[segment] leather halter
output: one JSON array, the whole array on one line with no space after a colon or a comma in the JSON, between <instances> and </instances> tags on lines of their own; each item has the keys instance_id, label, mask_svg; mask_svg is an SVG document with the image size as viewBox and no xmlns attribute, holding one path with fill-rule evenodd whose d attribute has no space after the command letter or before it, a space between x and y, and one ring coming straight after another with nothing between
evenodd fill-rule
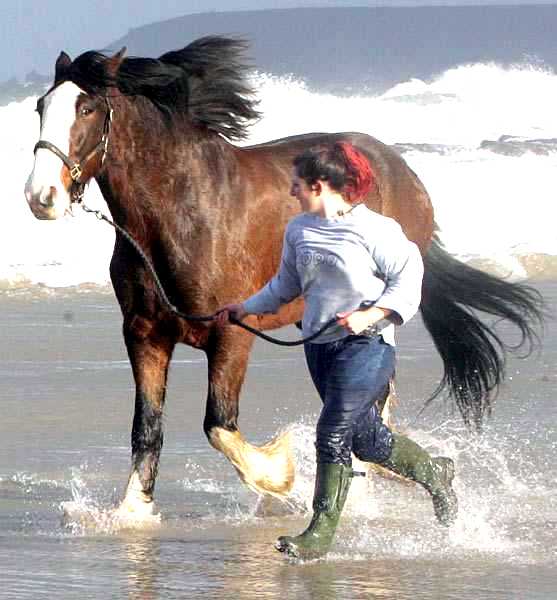
<instances>
[{"instance_id":1,"label":"leather halter","mask_svg":"<svg viewBox=\"0 0 557 600\"><path fill-rule=\"evenodd\" d=\"M81 203L84 194L86 182L81 181L83 169L82 165L86 164L91 159L102 149L101 166L104 162L107 154L110 129L113 116L113 110L109 102L107 97L104 98L107 107L107 111L103 127L103 133L101 139L91 151L86 155L84 159L73 161L54 144L46 140L39 140L34 147L34 154L40 149L45 149L50 151L56 155L68 168L72 182L70 193L71 203Z\"/></svg>"}]
</instances>

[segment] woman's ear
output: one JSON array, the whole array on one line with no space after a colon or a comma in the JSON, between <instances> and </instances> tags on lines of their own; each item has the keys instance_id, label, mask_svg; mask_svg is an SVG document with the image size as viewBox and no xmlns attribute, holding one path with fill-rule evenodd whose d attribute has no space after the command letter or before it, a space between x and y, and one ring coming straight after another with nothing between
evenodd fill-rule
<instances>
[{"instance_id":1,"label":"woman's ear","mask_svg":"<svg viewBox=\"0 0 557 600\"><path fill-rule=\"evenodd\" d=\"M317 196L321 195L322 191L323 191L323 187L320 181L317 181L316 183L312 185L312 190Z\"/></svg>"}]
</instances>

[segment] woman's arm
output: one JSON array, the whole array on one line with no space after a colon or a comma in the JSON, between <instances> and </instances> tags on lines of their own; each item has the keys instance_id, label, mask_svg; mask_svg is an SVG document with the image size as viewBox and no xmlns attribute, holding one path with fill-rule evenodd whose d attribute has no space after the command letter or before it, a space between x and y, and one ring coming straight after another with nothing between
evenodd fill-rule
<instances>
[{"instance_id":1,"label":"woman's arm","mask_svg":"<svg viewBox=\"0 0 557 600\"><path fill-rule=\"evenodd\" d=\"M390 219L382 235L378 235L373 251L373 257L376 264L385 278L385 289L382 295L376 300L374 308L390 310L389 319L398 324L403 324L413 317L418 310L421 299L421 291L424 268L422 259L417 246L406 237L399 224Z\"/></svg>"},{"instance_id":2,"label":"woman's arm","mask_svg":"<svg viewBox=\"0 0 557 600\"><path fill-rule=\"evenodd\" d=\"M253 314L276 313L282 304L286 304L301 294L301 286L299 277L296 268L296 264L295 251L288 239L287 234L285 235L280 266L277 273L260 291L253 295L243 302L244 308L248 314Z\"/></svg>"},{"instance_id":3,"label":"woman's arm","mask_svg":"<svg viewBox=\"0 0 557 600\"><path fill-rule=\"evenodd\" d=\"M375 263L385 279L385 290L370 309L350 311L336 314L339 319L339 324L343 326L352 334L357 334L385 319L399 325L403 324L417 312L421 298L421 286L423 274L423 263L416 245L408 240L397 223L391 219L381 222L382 227L372 227L373 237L369 243Z\"/></svg>"},{"instance_id":4,"label":"woman's arm","mask_svg":"<svg viewBox=\"0 0 557 600\"><path fill-rule=\"evenodd\" d=\"M240 304L227 304L217 311L217 322L222 323L228 321L228 314L221 316L222 312L231 313L239 321L249 314L276 313L282 304L288 303L301 294L301 286L296 267L295 251L288 238L288 228L284 236L281 260L278 272L263 288Z\"/></svg>"},{"instance_id":5,"label":"woman's arm","mask_svg":"<svg viewBox=\"0 0 557 600\"><path fill-rule=\"evenodd\" d=\"M401 323L396 313L391 310L374 306L368 309L337 313L338 323L346 328L352 334L359 334L369 327L385 319L392 320L396 325Z\"/></svg>"}]
</instances>

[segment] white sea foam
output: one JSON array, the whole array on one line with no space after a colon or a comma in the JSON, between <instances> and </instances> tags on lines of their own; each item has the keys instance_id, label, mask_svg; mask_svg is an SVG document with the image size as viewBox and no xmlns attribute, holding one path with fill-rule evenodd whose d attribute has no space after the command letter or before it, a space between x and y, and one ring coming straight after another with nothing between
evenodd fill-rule
<instances>
[{"instance_id":1,"label":"white sea foam","mask_svg":"<svg viewBox=\"0 0 557 600\"><path fill-rule=\"evenodd\" d=\"M0 478L0 482L4 481L8 481L12 484L21 489L27 494L31 494L34 490L47 489L63 488L68 486L65 482L54 479L46 479L39 476L40 475L24 472L19 472L6 479Z\"/></svg>"},{"instance_id":2,"label":"white sea foam","mask_svg":"<svg viewBox=\"0 0 557 600\"><path fill-rule=\"evenodd\" d=\"M481 258L497 264L503 274L522 276L531 272L532 254L540 257L535 266L538 273L557 268L557 238L554 231L557 214L553 181L557 166L557 154L551 145L545 155L534 154L532 146L525 145L522 155L507 155L479 147L484 140L497 140L506 134L525 139L557 139L554 110L557 93L557 75L536 66L500 67L494 64L476 64L450 69L429 83L414 79L397 85L380 96L366 95L343 97L311 91L303 82L261 74L255 77L263 119L252 127L249 143L256 143L289 135L313 131L362 131L390 144L409 144L403 157L424 182L432 198L443 240L449 249L466 260ZM108 284L108 268L114 236L110 228L78 210L76 217L53 222L38 222L31 214L23 196L23 187L33 164L32 148L38 137L38 119L33 112L36 98L31 98L0 108L0 160L3 167L3 218L0 223L0 281L6 286L37 284L60 287L91 283ZM95 184L87 191L86 202L93 207L107 209Z\"/></svg>"}]
</instances>

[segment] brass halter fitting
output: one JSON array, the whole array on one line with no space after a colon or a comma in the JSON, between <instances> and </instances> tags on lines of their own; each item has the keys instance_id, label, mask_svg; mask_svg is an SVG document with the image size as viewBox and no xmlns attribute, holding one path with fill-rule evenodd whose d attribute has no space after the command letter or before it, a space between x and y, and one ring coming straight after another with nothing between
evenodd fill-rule
<instances>
[{"instance_id":1,"label":"brass halter fitting","mask_svg":"<svg viewBox=\"0 0 557 600\"><path fill-rule=\"evenodd\" d=\"M74 163L73 167L70 170L70 175L73 181L77 183L80 183L80 178L82 174L82 169L79 163Z\"/></svg>"}]
</instances>

